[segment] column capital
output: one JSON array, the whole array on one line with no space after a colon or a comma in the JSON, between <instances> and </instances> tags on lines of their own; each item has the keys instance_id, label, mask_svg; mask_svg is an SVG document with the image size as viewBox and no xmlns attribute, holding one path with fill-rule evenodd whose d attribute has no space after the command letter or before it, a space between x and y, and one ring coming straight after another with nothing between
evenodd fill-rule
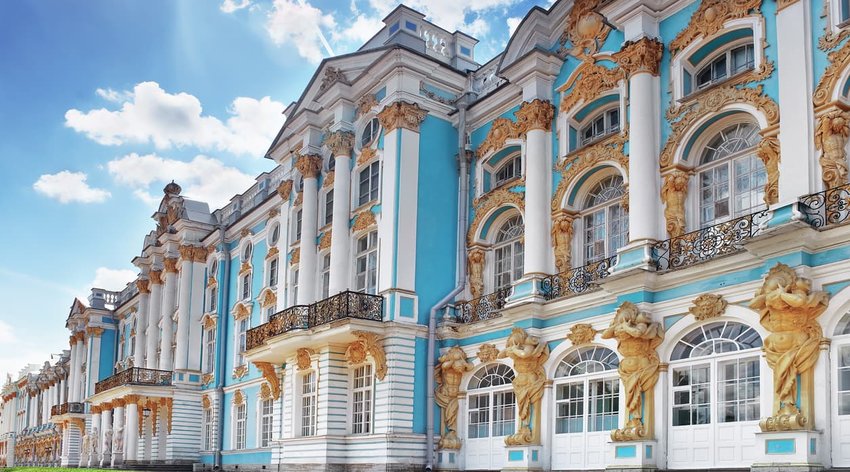
<instances>
[{"instance_id":1,"label":"column capital","mask_svg":"<svg viewBox=\"0 0 850 472\"><path fill-rule=\"evenodd\" d=\"M174 257L168 257L164 259L164 267L166 273L177 273L178 271L177 266L178 258Z\"/></svg>"},{"instance_id":2,"label":"column capital","mask_svg":"<svg viewBox=\"0 0 850 472\"><path fill-rule=\"evenodd\" d=\"M192 252L192 261L195 262L205 263L210 253L207 247L199 246L194 246Z\"/></svg>"},{"instance_id":3,"label":"column capital","mask_svg":"<svg viewBox=\"0 0 850 472\"><path fill-rule=\"evenodd\" d=\"M122 399L116 399L112 401L112 404L114 408L123 408L126 404L126 400Z\"/></svg>"},{"instance_id":4,"label":"column capital","mask_svg":"<svg viewBox=\"0 0 850 472\"><path fill-rule=\"evenodd\" d=\"M87 334L92 337L99 337L103 334L104 330L103 328L97 327L88 327L86 331Z\"/></svg>"},{"instance_id":5,"label":"column capital","mask_svg":"<svg viewBox=\"0 0 850 472\"><path fill-rule=\"evenodd\" d=\"M178 249L179 253L179 259L183 261L192 261L195 247L190 245L180 245Z\"/></svg>"},{"instance_id":6,"label":"column capital","mask_svg":"<svg viewBox=\"0 0 850 472\"><path fill-rule=\"evenodd\" d=\"M292 179L288 179L281 182L278 186L276 190L279 196L285 200L289 199L292 189L293 183Z\"/></svg>"},{"instance_id":7,"label":"column capital","mask_svg":"<svg viewBox=\"0 0 850 472\"><path fill-rule=\"evenodd\" d=\"M146 279L137 279L136 281L136 285L138 290L140 294L149 294L150 292L150 280Z\"/></svg>"},{"instance_id":8,"label":"column capital","mask_svg":"<svg viewBox=\"0 0 850 472\"><path fill-rule=\"evenodd\" d=\"M353 147L354 139L354 134L350 131L344 131L340 130L327 134L324 140L324 144L331 150L333 157L340 156L348 157L350 154Z\"/></svg>"},{"instance_id":9,"label":"column capital","mask_svg":"<svg viewBox=\"0 0 850 472\"><path fill-rule=\"evenodd\" d=\"M305 179L310 178L316 178L321 170L321 165L322 161L320 156L313 154L309 154L305 155L300 155L294 164L295 166Z\"/></svg>"},{"instance_id":10,"label":"column capital","mask_svg":"<svg viewBox=\"0 0 850 472\"><path fill-rule=\"evenodd\" d=\"M160 285L163 283L162 278L162 270L152 270L150 271L149 272L149 276L150 284L153 285Z\"/></svg>"},{"instance_id":11,"label":"column capital","mask_svg":"<svg viewBox=\"0 0 850 472\"><path fill-rule=\"evenodd\" d=\"M397 101L386 106L378 115L379 121L386 132L392 131L398 128L404 128L418 133L420 125L427 115L428 111L421 108L418 104L401 101Z\"/></svg>"},{"instance_id":12,"label":"column capital","mask_svg":"<svg viewBox=\"0 0 850 472\"><path fill-rule=\"evenodd\" d=\"M514 114L517 118L517 124L521 129L523 133L532 130L537 130L550 131L553 118L554 118L554 107L548 100L534 99L534 100L523 102L519 110Z\"/></svg>"},{"instance_id":13,"label":"column capital","mask_svg":"<svg viewBox=\"0 0 850 472\"><path fill-rule=\"evenodd\" d=\"M133 404L137 404L140 400L140 396L138 395L127 395L121 400L126 403L124 404L126 405Z\"/></svg>"},{"instance_id":14,"label":"column capital","mask_svg":"<svg viewBox=\"0 0 850 472\"><path fill-rule=\"evenodd\" d=\"M640 73L648 73L654 76L659 76L659 67L663 52L663 44L655 38L644 37L634 41L626 42L621 50L614 54L614 58L617 63L625 72L629 78Z\"/></svg>"}]
</instances>

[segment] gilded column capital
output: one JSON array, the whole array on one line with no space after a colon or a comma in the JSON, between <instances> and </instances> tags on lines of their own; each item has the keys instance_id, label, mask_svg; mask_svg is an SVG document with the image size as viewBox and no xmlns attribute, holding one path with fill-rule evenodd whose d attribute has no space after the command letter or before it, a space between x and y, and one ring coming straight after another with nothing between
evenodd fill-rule
<instances>
[{"instance_id":1,"label":"gilded column capital","mask_svg":"<svg viewBox=\"0 0 850 472\"><path fill-rule=\"evenodd\" d=\"M125 405L133 404L137 404L140 400L140 396L138 395L127 395L122 399L125 403Z\"/></svg>"},{"instance_id":2,"label":"gilded column capital","mask_svg":"<svg viewBox=\"0 0 850 472\"><path fill-rule=\"evenodd\" d=\"M644 37L638 40L626 42L620 52L614 53L614 58L618 65L625 71L627 76L630 77L642 73L648 73L654 76L659 76L659 67L663 52L663 45L659 40L652 38Z\"/></svg>"},{"instance_id":3,"label":"gilded column capital","mask_svg":"<svg viewBox=\"0 0 850 472\"><path fill-rule=\"evenodd\" d=\"M126 400L122 399L119 398L112 401L113 407L116 408L121 408L125 407L126 404Z\"/></svg>"},{"instance_id":4,"label":"gilded column capital","mask_svg":"<svg viewBox=\"0 0 850 472\"><path fill-rule=\"evenodd\" d=\"M192 261L195 262L205 263L210 253L205 247L199 246L194 246L192 252Z\"/></svg>"},{"instance_id":5,"label":"gilded column capital","mask_svg":"<svg viewBox=\"0 0 850 472\"><path fill-rule=\"evenodd\" d=\"M334 158L337 156L341 156L348 157L352 151L354 140L354 134L350 131L342 131L338 131L327 134L324 140L324 144L330 149Z\"/></svg>"},{"instance_id":6,"label":"gilded column capital","mask_svg":"<svg viewBox=\"0 0 850 472\"><path fill-rule=\"evenodd\" d=\"M523 102L519 110L514 114L517 118L517 124L521 129L523 133L533 130L537 130L550 131L553 118L554 118L554 106L547 100L535 99L531 101Z\"/></svg>"},{"instance_id":7,"label":"gilded column capital","mask_svg":"<svg viewBox=\"0 0 850 472\"><path fill-rule=\"evenodd\" d=\"M194 246L188 245L180 245L178 249L179 253L179 259L186 261L191 261L193 257L194 250Z\"/></svg>"},{"instance_id":8,"label":"gilded column capital","mask_svg":"<svg viewBox=\"0 0 850 472\"><path fill-rule=\"evenodd\" d=\"M99 405L92 405L90 409L91 414L93 415L100 414L101 412L101 408L103 408Z\"/></svg>"},{"instance_id":9,"label":"gilded column capital","mask_svg":"<svg viewBox=\"0 0 850 472\"><path fill-rule=\"evenodd\" d=\"M151 270L149 273L150 284L155 285L160 285L163 283L162 278L162 270Z\"/></svg>"},{"instance_id":10,"label":"gilded column capital","mask_svg":"<svg viewBox=\"0 0 850 472\"><path fill-rule=\"evenodd\" d=\"M169 257L164 259L164 269L166 273L178 273L177 263L179 258L173 257Z\"/></svg>"},{"instance_id":11,"label":"gilded column capital","mask_svg":"<svg viewBox=\"0 0 850 472\"><path fill-rule=\"evenodd\" d=\"M150 281L146 279L137 279L136 281L136 285L138 290L140 294L149 294L150 292Z\"/></svg>"},{"instance_id":12,"label":"gilded column capital","mask_svg":"<svg viewBox=\"0 0 850 472\"><path fill-rule=\"evenodd\" d=\"M295 166L304 178L316 178L321 170L322 160L320 156L313 154L309 154L305 155L301 155L295 162Z\"/></svg>"},{"instance_id":13,"label":"gilded column capital","mask_svg":"<svg viewBox=\"0 0 850 472\"><path fill-rule=\"evenodd\" d=\"M420 125L427 115L427 110L421 108L418 104L401 101L397 101L386 106L378 115L381 125L387 133L398 128L403 128L418 133Z\"/></svg>"},{"instance_id":14,"label":"gilded column capital","mask_svg":"<svg viewBox=\"0 0 850 472\"><path fill-rule=\"evenodd\" d=\"M94 337L99 337L103 334L104 330L103 328L97 327L87 327L86 332L89 336Z\"/></svg>"},{"instance_id":15,"label":"gilded column capital","mask_svg":"<svg viewBox=\"0 0 850 472\"><path fill-rule=\"evenodd\" d=\"M279 196L287 201L289 199L292 189L293 183L292 179L288 179L281 182L278 186L276 190Z\"/></svg>"}]
</instances>

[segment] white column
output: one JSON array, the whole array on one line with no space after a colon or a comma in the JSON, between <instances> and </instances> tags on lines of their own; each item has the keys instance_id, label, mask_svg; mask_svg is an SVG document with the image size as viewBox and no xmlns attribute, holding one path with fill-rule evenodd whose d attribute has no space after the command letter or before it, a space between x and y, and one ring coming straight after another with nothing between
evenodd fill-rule
<instances>
[{"instance_id":1,"label":"white column","mask_svg":"<svg viewBox=\"0 0 850 472\"><path fill-rule=\"evenodd\" d=\"M812 62L811 1L796 1L779 10L776 15L777 43L778 65L778 90L781 118L779 126L780 143L779 184L779 207L796 201L798 197L814 192L822 188L822 184L815 171L818 167L810 156L815 156L813 139L814 135L813 108L811 93L813 89Z\"/></svg>"},{"instance_id":2,"label":"white column","mask_svg":"<svg viewBox=\"0 0 850 472\"><path fill-rule=\"evenodd\" d=\"M66 378L62 378L59 384L58 399L58 404L63 404L69 401L66 397L67 387L67 382Z\"/></svg>"},{"instance_id":3,"label":"white column","mask_svg":"<svg viewBox=\"0 0 850 472\"><path fill-rule=\"evenodd\" d=\"M137 459L139 432L139 415L138 406L134 398L133 401L128 402L126 405L126 415L125 436L126 452L125 461L136 461Z\"/></svg>"},{"instance_id":4,"label":"white column","mask_svg":"<svg viewBox=\"0 0 850 472\"><path fill-rule=\"evenodd\" d=\"M202 349L203 327L201 320L203 316L204 305L204 301L206 290L206 284L205 271L208 252L202 247L195 247L192 265L191 300L191 306L189 314L190 324L189 329L188 356L186 368L193 371L201 371L201 355Z\"/></svg>"},{"instance_id":5,"label":"white column","mask_svg":"<svg viewBox=\"0 0 850 472\"><path fill-rule=\"evenodd\" d=\"M173 328L173 317L177 292L177 270L176 266L177 262L177 258L165 258L165 282L163 290L161 316L161 322L160 357L158 367L159 370L173 370L172 348Z\"/></svg>"},{"instance_id":6,"label":"white column","mask_svg":"<svg viewBox=\"0 0 850 472\"><path fill-rule=\"evenodd\" d=\"M144 360L146 344L146 335L150 306L150 280L140 279L136 281L139 292L139 303L138 310L136 314L136 324L133 366L137 367L145 367Z\"/></svg>"},{"instance_id":7,"label":"white column","mask_svg":"<svg viewBox=\"0 0 850 472\"><path fill-rule=\"evenodd\" d=\"M91 345L90 358L87 363L86 377L86 381L83 386L83 393L81 396L81 401L84 401L89 395L94 394L95 386L98 380L98 374L100 369L101 347L102 344L101 339L103 328L94 327L89 329L88 341Z\"/></svg>"},{"instance_id":8,"label":"white column","mask_svg":"<svg viewBox=\"0 0 850 472\"><path fill-rule=\"evenodd\" d=\"M74 387L76 391L76 402L84 402L86 398L86 375L91 370L91 366L87 365L85 375L83 371L83 364L88 362L88 345L86 342L84 333L80 332L77 337L78 365L76 384Z\"/></svg>"},{"instance_id":9,"label":"white column","mask_svg":"<svg viewBox=\"0 0 850 472\"><path fill-rule=\"evenodd\" d=\"M524 276L546 275L551 272L551 224L550 207L551 185L550 131L554 112L552 105L547 101L536 99L528 102L524 102L516 116L529 126L526 135L525 157L526 178L524 228Z\"/></svg>"},{"instance_id":10,"label":"white column","mask_svg":"<svg viewBox=\"0 0 850 472\"><path fill-rule=\"evenodd\" d=\"M349 226L351 206L351 160L350 156L354 137L351 132L343 131L337 131L329 136L325 143L331 150L335 160L333 190L334 195L333 206L331 245L331 263L330 272L329 295L333 295L349 288L350 275L349 262L351 258L350 249L350 235Z\"/></svg>"},{"instance_id":11,"label":"white column","mask_svg":"<svg viewBox=\"0 0 850 472\"><path fill-rule=\"evenodd\" d=\"M321 158L316 155L304 155L299 158L295 165L303 177L302 229L301 233L299 273L298 303L303 305L313 303L316 296L316 290L315 286L317 269L317 244L316 240L318 219L318 188L317 177L321 168Z\"/></svg>"},{"instance_id":12,"label":"white column","mask_svg":"<svg viewBox=\"0 0 850 472\"><path fill-rule=\"evenodd\" d=\"M618 55L618 62L626 71L629 77L629 187L629 243L637 243L657 240L661 237L659 219L661 206L660 199L660 181L656 119L659 115L659 92L658 67L663 47L657 40L644 37L636 41L628 43Z\"/></svg>"},{"instance_id":13,"label":"white column","mask_svg":"<svg viewBox=\"0 0 850 472\"><path fill-rule=\"evenodd\" d=\"M162 295L162 270L152 270L149 272L150 282L150 297L147 323L146 344L145 350L147 357L145 367L149 369L156 369L158 365L157 348L159 345L159 323L161 315Z\"/></svg>"},{"instance_id":14,"label":"white column","mask_svg":"<svg viewBox=\"0 0 850 472\"><path fill-rule=\"evenodd\" d=\"M127 431L124 425L125 409L123 401L116 402L116 405L114 411L113 432L111 449L112 447L111 468L124 463L124 455L123 450Z\"/></svg>"},{"instance_id":15,"label":"white column","mask_svg":"<svg viewBox=\"0 0 850 472\"><path fill-rule=\"evenodd\" d=\"M72 334L69 344L70 344L70 357L68 379L68 402L78 402L75 388L79 374L80 365L79 360L79 356L77 348L77 342L76 335Z\"/></svg>"},{"instance_id":16,"label":"white column","mask_svg":"<svg viewBox=\"0 0 850 472\"><path fill-rule=\"evenodd\" d=\"M157 425L157 437L158 443L157 456L157 460L166 460L167 456L167 441L168 437L167 422L167 410L161 399L158 406Z\"/></svg>"},{"instance_id":17,"label":"white column","mask_svg":"<svg viewBox=\"0 0 850 472\"><path fill-rule=\"evenodd\" d=\"M178 310L177 337L175 355L175 359L173 360L174 370L187 370L189 350L190 317L191 299L191 293L193 274L193 266L192 262L193 250L192 246L183 245L179 247L180 255L179 263L180 267L179 300Z\"/></svg>"},{"instance_id":18,"label":"white column","mask_svg":"<svg viewBox=\"0 0 850 472\"><path fill-rule=\"evenodd\" d=\"M112 409L104 409L101 413L100 447L99 448L101 452L100 457L99 465L101 468L111 466L111 451L112 419Z\"/></svg>"}]
</instances>

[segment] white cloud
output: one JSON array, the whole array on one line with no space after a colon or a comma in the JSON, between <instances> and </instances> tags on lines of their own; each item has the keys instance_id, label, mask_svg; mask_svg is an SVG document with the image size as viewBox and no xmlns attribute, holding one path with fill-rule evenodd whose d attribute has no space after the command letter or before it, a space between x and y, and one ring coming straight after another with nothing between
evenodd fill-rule
<instances>
[{"instance_id":1,"label":"white cloud","mask_svg":"<svg viewBox=\"0 0 850 472\"><path fill-rule=\"evenodd\" d=\"M349 41L353 43L358 47L370 39L385 25L378 16L370 16L363 14L357 14L355 11L356 16L354 21L349 24L348 27L332 32L332 36L335 41Z\"/></svg>"},{"instance_id":2,"label":"white cloud","mask_svg":"<svg viewBox=\"0 0 850 472\"><path fill-rule=\"evenodd\" d=\"M297 50L299 55L314 63L319 63L323 59L322 47L328 48L323 42L322 29L332 30L336 27L336 23L332 15L324 13L304 0L297 2L290 0L275 0L273 7L268 16L266 27L268 33L274 42L279 45L292 44Z\"/></svg>"},{"instance_id":3,"label":"white cloud","mask_svg":"<svg viewBox=\"0 0 850 472\"><path fill-rule=\"evenodd\" d=\"M137 271L126 269L112 269L104 267L97 267L94 278L89 285L94 288L100 288L111 291L120 291L124 289L128 283L134 281L137 275Z\"/></svg>"},{"instance_id":4,"label":"white cloud","mask_svg":"<svg viewBox=\"0 0 850 472\"><path fill-rule=\"evenodd\" d=\"M238 10L243 9L251 5L251 0L224 0L220 6L220 11L227 13L232 13Z\"/></svg>"},{"instance_id":5,"label":"white cloud","mask_svg":"<svg viewBox=\"0 0 850 472\"><path fill-rule=\"evenodd\" d=\"M480 23L476 25L476 21L486 22L486 18L482 15L488 13L495 13L494 10L517 4L522 0L410 0L403 3L407 6L424 14L431 21L437 25L449 31L460 30L472 34L471 30L478 30L480 34L486 34L490 27L484 29ZM386 15L400 3L396 0L369 0L369 4L382 16ZM466 21L467 15L477 15L471 23ZM487 15L494 17L498 15Z\"/></svg>"},{"instance_id":6,"label":"white cloud","mask_svg":"<svg viewBox=\"0 0 850 472\"><path fill-rule=\"evenodd\" d=\"M523 19L520 17L510 17L506 19L506 21L509 32L509 36L512 36Z\"/></svg>"},{"instance_id":7,"label":"white cloud","mask_svg":"<svg viewBox=\"0 0 850 472\"><path fill-rule=\"evenodd\" d=\"M175 94L166 93L156 82L143 82L136 85L132 92L117 92L110 89L98 89L98 95L122 106L117 111L104 108L82 111L72 108L65 113L66 125L102 145L120 145L128 143L153 143L159 150L174 147L192 146L205 150L217 150L260 157L265 152L284 120L282 113L284 105L267 97L259 98L237 97L227 111L231 115L224 123L216 117L204 115L201 103L195 96L183 92Z\"/></svg>"},{"instance_id":8,"label":"white cloud","mask_svg":"<svg viewBox=\"0 0 850 472\"><path fill-rule=\"evenodd\" d=\"M43 174L39 178L33 185L34 190L48 197L56 199L63 204L72 202L91 203L99 203L104 201L111 196L110 192L103 189L94 188L88 185L87 180L88 176L82 172L73 172L65 170L54 174Z\"/></svg>"},{"instance_id":9,"label":"white cloud","mask_svg":"<svg viewBox=\"0 0 850 472\"><path fill-rule=\"evenodd\" d=\"M160 188L173 179L180 184L183 190L182 194L190 198L208 203L213 210L227 204L233 195L243 192L255 182L254 178L234 167L227 167L222 161L203 155L198 155L188 162L161 157L155 154L141 155L132 153L107 163L107 169L117 183L129 186L137 197L152 205L161 199Z\"/></svg>"}]
</instances>

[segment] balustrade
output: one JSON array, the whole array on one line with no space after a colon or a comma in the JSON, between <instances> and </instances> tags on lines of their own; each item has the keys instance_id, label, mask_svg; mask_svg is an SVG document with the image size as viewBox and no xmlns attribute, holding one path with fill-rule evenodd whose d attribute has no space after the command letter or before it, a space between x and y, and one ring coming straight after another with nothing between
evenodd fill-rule
<instances>
[{"instance_id":1,"label":"balustrade","mask_svg":"<svg viewBox=\"0 0 850 472\"><path fill-rule=\"evenodd\" d=\"M850 184L844 185L813 194L804 196L799 199L799 209L804 216L804 220L816 229L824 229L842 224L850 220Z\"/></svg>"}]
</instances>

